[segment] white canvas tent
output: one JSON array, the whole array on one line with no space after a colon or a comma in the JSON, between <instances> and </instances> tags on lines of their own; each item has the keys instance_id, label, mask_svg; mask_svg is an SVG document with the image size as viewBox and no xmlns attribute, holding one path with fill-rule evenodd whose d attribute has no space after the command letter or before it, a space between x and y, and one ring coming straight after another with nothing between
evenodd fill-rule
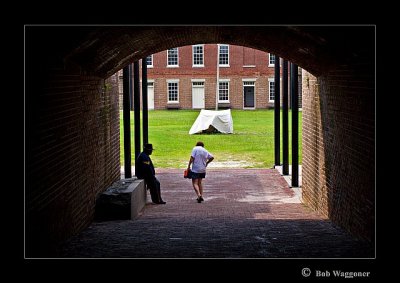
<instances>
[{"instance_id":1,"label":"white canvas tent","mask_svg":"<svg viewBox=\"0 0 400 283\"><path fill-rule=\"evenodd\" d=\"M211 110L203 110L199 114L196 120L190 129L189 134L195 134L205 132L210 132L217 131L223 133L233 133L233 122L230 109L217 111Z\"/></svg>"}]
</instances>

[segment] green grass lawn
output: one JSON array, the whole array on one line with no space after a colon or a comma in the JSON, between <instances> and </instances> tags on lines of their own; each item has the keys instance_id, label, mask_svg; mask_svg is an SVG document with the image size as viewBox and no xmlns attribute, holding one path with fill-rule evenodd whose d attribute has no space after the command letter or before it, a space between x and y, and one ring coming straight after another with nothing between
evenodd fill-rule
<instances>
[{"instance_id":1,"label":"green grass lawn","mask_svg":"<svg viewBox=\"0 0 400 283\"><path fill-rule=\"evenodd\" d=\"M151 157L156 168L186 168L191 152L197 141L203 141L206 149L214 155L215 159L211 165L218 165L219 162L225 162L232 161L238 164L243 168L269 168L273 166L274 162L274 127L273 110L232 110L233 125L234 134L203 134L189 135L189 131L201 110L157 110L155 111L149 111L149 143L152 143L155 150ZM123 165L124 159L123 138L123 115L121 111L120 116L120 127L121 137L120 141L121 165ZM301 139L302 137L302 112L299 112L299 162L301 165L302 155ZM134 165L134 123L133 112L131 112L131 137L132 165ZM291 114L289 111L289 163L291 163Z\"/></svg>"}]
</instances>

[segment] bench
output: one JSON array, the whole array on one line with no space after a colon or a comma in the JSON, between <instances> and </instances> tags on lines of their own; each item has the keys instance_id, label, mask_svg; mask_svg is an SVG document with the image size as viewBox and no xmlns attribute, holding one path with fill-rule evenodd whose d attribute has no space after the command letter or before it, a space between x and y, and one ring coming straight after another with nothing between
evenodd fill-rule
<instances>
[{"instance_id":1,"label":"bench","mask_svg":"<svg viewBox=\"0 0 400 283\"><path fill-rule=\"evenodd\" d=\"M123 219L135 219L146 204L147 195L144 180L133 178L122 179L116 182L105 191L98 196L96 200L95 215L95 220L100 221Z\"/></svg>"}]
</instances>

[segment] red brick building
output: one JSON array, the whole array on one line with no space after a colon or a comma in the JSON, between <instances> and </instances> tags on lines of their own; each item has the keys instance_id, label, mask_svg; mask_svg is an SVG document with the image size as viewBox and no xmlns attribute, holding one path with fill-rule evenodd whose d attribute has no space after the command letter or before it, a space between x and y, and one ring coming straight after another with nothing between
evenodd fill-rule
<instances>
[{"instance_id":1,"label":"red brick building","mask_svg":"<svg viewBox=\"0 0 400 283\"><path fill-rule=\"evenodd\" d=\"M199 44L174 48L157 53L147 57L148 75L148 109L216 109L216 105L220 109L230 108L235 109L255 109L270 108L274 106L275 89L274 74L275 55L247 47L225 44ZM120 92L122 95L122 80L120 80ZM217 76L219 80L219 85L217 90ZM219 62L216 61L219 53ZM122 78L122 70L119 77ZM299 93L301 94L301 85Z\"/></svg>"}]
</instances>

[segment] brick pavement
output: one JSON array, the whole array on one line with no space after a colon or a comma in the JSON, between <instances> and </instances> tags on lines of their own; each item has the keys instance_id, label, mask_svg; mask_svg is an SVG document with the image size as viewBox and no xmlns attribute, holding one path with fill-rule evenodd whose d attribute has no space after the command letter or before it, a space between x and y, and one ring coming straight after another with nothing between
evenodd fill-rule
<instances>
[{"instance_id":1,"label":"brick pavement","mask_svg":"<svg viewBox=\"0 0 400 283\"><path fill-rule=\"evenodd\" d=\"M372 246L356 240L325 218L311 210L300 202L281 175L274 169L209 169L204 183L204 203L198 203L190 180L183 178L183 169L156 169L162 188L162 196L167 205L151 205L149 194L147 204L137 219L93 223L90 227L69 241L60 251L59 257L76 258L374 258L374 251Z\"/></svg>"}]
</instances>

